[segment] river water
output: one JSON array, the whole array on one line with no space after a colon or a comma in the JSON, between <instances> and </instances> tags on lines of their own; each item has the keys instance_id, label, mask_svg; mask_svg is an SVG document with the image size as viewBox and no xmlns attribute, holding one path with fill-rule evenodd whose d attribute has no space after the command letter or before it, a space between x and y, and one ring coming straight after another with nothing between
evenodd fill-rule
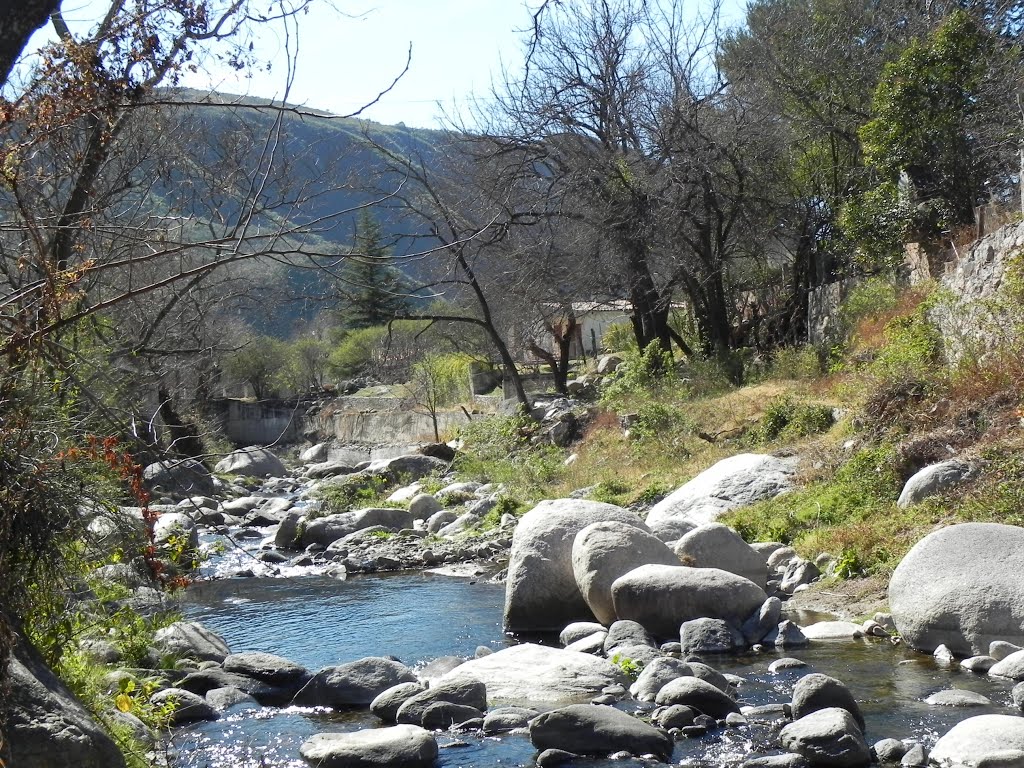
<instances>
[{"instance_id":1,"label":"river water","mask_svg":"<svg viewBox=\"0 0 1024 768\"><path fill-rule=\"evenodd\" d=\"M322 577L225 579L197 584L188 589L183 607L186 618L199 620L225 637L233 651L259 650L282 655L314 670L368 656L392 655L417 667L446 655L472 656L479 645L497 650L515 641L500 630L504 588L497 583L418 572L339 578ZM864 711L869 744L885 737L916 739L929 746L958 721L978 714L1015 712L1010 701L1010 685L964 671L957 666L939 666L930 658L874 638L856 641L822 642L785 654L806 660L811 666L772 676L766 667L781 654L771 653L706 659L716 668L745 678L739 698L752 705L788 703L795 681L811 671L826 673L846 683ZM381 725L369 712L335 713L294 708L268 708L238 713L177 731L172 744L177 751L176 765L189 768L297 768L308 765L297 754L302 741L317 732L353 730ZM535 751L524 733L485 738L474 734L440 734L440 767L534 766ZM738 729L721 730L702 738L677 742L672 762L696 766L735 766L752 753L772 753L772 724L764 723ZM926 706L922 699L945 688L965 688L985 694L995 703L992 707L955 708ZM647 760L592 760L579 763L597 768L651 765Z\"/></svg>"}]
</instances>

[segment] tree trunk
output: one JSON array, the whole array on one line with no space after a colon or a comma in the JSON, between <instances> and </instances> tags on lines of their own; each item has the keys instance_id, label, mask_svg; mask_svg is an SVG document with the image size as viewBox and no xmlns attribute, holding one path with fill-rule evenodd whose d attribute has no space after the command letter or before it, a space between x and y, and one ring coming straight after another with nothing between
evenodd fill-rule
<instances>
[{"instance_id":1,"label":"tree trunk","mask_svg":"<svg viewBox=\"0 0 1024 768\"><path fill-rule=\"evenodd\" d=\"M51 14L59 9L61 0L0 0L0 58L0 85L5 84L16 61L33 33L47 22Z\"/></svg>"}]
</instances>

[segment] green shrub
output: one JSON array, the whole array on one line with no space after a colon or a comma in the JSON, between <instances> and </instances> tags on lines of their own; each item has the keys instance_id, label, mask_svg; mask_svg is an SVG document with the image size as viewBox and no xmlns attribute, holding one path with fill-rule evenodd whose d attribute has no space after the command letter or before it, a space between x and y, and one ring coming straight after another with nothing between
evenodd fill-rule
<instances>
[{"instance_id":1,"label":"green shrub","mask_svg":"<svg viewBox=\"0 0 1024 768\"><path fill-rule=\"evenodd\" d=\"M635 332L630 322L611 324L606 330L601 339L602 349L614 352L627 352L636 353L638 349Z\"/></svg>"},{"instance_id":2,"label":"green shrub","mask_svg":"<svg viewBox=\"0 0 1024 768\"><path fill-rule=\"evenodd\" d=\"M348 512L354 507L365 506L379 506L386 503L384 497L393 484L386 477L374 475L349 477L337 482L330 482L319 487L313 497L321 502L321 510L307 515L309 519L332 514Z\"/></svg>"},{"instance_id":3,"label":"green shrub","mask_svg":"<svg viewBox=\"0 0 1024 768\"><path fill-rule=\"evenodd\" d=\"M604 391L602 400L612 402L627 395L652 392L678 381L671 353L663 350L657 341L653 341L639 354L629 356L620 369L622 373Z\"/></svg>"},{"instance_id":4,"label":"green shrub","mask_svg":"<svg viewBox=\"0 0 1024 768\"><path fill-rule=\"evenodd\" d=\"M886 278L872 277L853 288L840 306L838 314L839 324L844 335L848 337L862 320L881 317L895 309L899 303L899 291L895 283Z\"/></svg>"},{"instance_id":5,"label":"green shrub","mask_svg":"<svg viewBox=\"0 0 1024 768\"><path fill-rule=\"evenodd\" d=\"M775 350L770 367L769 376L776 379L811 380L818 377L822 372L822 362L819 352L814 346L783 347Z\"/></svg>"},{"instance_id":6,"label":"green shrub","mask_svg":"<svg viewBox=\"0 0 1024 768\"><path fill-rule=\"evenodd\" d=\"M601 502L622 506L625 495L631 491L630 487L624 483L616 480L606 480L598 483L588 495L591 500Z\"/></svg>"},{"instance_id":7,"label":"green shrub","mask_svg":"<svg viewBox=\"0 0 1024 768\"><path fill-rule=\"evenodd\" d=\"M767 442L780 438L795 439L827 431L834 423L832 409L826 405L798 403L788 396L772 399L767 406L758 426L752 433L752 437L755 442Z\"/></svg>"}]
</instances>

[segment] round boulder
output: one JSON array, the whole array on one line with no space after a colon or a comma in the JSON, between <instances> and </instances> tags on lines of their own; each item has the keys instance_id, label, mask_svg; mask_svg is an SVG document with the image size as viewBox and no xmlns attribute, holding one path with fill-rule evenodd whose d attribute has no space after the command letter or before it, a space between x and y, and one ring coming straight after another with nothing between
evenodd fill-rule
<instances>
[{"instance_id":1,"label":"round boulder","mask_svg":"<svg viewBox=\"0 0 1024 768\"><path fill-rule=\"evenodd\" d=\"M1009 715L989 714L969 718L960 722L938 740L931 752L930 758L933 763L940 766L955 766L959 768L977 768L981 766L1024 766L1024 717Z\"/></svg>"},{"instance_id":2,"label":"round boulder","mask_svg":"<svg viewBox=\"0 0 1024 768\"><path fill-rule=\"evenodd\" d=\"M748 579L716 568L695 568L683 566L644 565L618 578L612 585L613 606L618 617L637 621L655 635L664 638L674 637L683 621L701 618L719 618L739 626L752 614L760 609L766 598L764 591Z\"/></svg>"},{"instance_id":3,"label":"round boulder","mask_svg":"<svg viewBox=\"0 0 1024 768\"><path fill-rule=\"evenodd\" d=\"M764 588L767 581L768 570L765 557L744 541L737 532L727 526L717 523L711 523L697 528L686 534L674 544L673 549L679 559L695 567L709 567L718 568L741 576Z\"/></svg>"},{"instance_id":4,"label":"round boulder","mask_svg":"<svg viewBox=\"0 0 1024 768\"><path fill-rule=\"evenodd\" d=\"M577 533L572 548L572 567L577 586L597 620L606 625L611 624L616 618L611 597L611 584L620 576L642 565L649 564L678 565L681 561L662 540L632 524L615 521L605 521L588 525Z\"/></svg>"},{"instance_id":5,"label":"round boulder","mask_svg":"<svg viewBox=\"0 0 1024 768\"><path fill-rule=\"evenodd\" d=\"M443 676L441 681L467 678L481 681L486 684L488 703L531 703L536 702L569 703L592 698L600 694L604 688L614 685L628 685L628 680L620 669L606 660L588 654L530 644L524 644L503 649L485 657L470 660Z\"/></svg>"},{"instance_id":6,"label":"round boulder","mask_svg":"<svg viewBox=\"0 0 1024 768\"><path fill-rule=\"evenodd\" d=\"M650 509L646 521L652 532L667 541L676 540L680 529L676 523L698 525L713 522L724 512L776 496L791 488L798 462L797 458L782 458L761 454L740 454L720 461L685 484Z\"/></svg>"},{"instance_id":7,"label":"round boulder","mask_svg":"<svg viewBox=\"0 0 1024 768\"><path fill-rule=\"evenodd\" d=\"M706 681L696 677L685 676L674 679L663 686L655 697L656 704L662 706L681 705L691 707L706 715L717 719L723 718L731 712L740 712L739 704L717 687Z\"/></svg>"},{"instance_id":8,"label":"round boulder","mask_svg":"<svg viewBox=\"0 0 1024 768\"><path fill-rule=\"evenodd\" d=\"M800 719L816 711L832 708L840 708L849 712L862 732L865 728L865 722L858 704L850 691L841 681L820 673L813 673L800 678L794 687L792 698L792 713L795 720Z\"/></svg>"},{"instance_id":9,"label":"round boulder","mask_svg":"<svg viewBox=\"0 0 1024 768\"><path fill-rule=\"evenodd\" d=\"M504 612L504 626L507 631L560 631L568 622L593 620L593 615L576 582L572 562L572 548L575 537L583 528L596 522L615 521L633 525L644 532L647 528L634 513L610 504L576 499L544 500L521 518L513 536L507 576Z\"/></svg>"},{"instance_id":10,"label":"round boulder","mask_svg":"<svg viewBox=\"0 0 1024 768\"><path fill-rule=\"evenodd\" d=\"M579 754L605 754L624 750L634 755L653 754L666 761L670 757L672 750L672 740L665 732L612 707L587 704L578 704L546 712L531 720L529 727L531 743L540 750L556 748Z\"/></svg>"},{"instance_id":11,"label":"round boulder","mask_svg":"<svg viewBox=\"0 0 1024 768\"><path fill-rule=\"evenodd\" d=\"M279 458L267 449L257 446L252 446L233 451L215 465L214 472L254 477L283 477L287 475L287 470Z\"/></svg>"},{"instance_id":12,"label":"round boulder","mask_svg":"<svg viewBox=\"0 0 1024 768\"><path fill-rule=\"evenodd\" d=\"M871 761L871 753L861 730L850 713L844 708L829 708L816 711L785 726L778 736L783 747L802 756L813 766L828 766L832 768L856 768L869 765Z\"/></svg>"},{"instance_id":13,"label":"round boulder","mask_svg":"<svg viewBox=\"0 0 1024 768\"><path fill-rule=\"evenodd\" d=\"M384 657L368 657L349 663L322 669L296 694L293 704L300 706L325 706L335 708L370 705L383 692L402 683L417 683L416 675L402 663Z\"/></svg>"},{"instance_id":14,"label":"round boulder","mask_svg":"<svg viewBox=\"0 0 1024 768\"><path fill-rule=\"evenodd\" d=\"M412 725L398 725L390 727L343 733L319 733L312 736L300 746L300 754L304 759L321 768L428 768L434 765L438 755L438 745L433 736L422 728Z\"/></svg>"},{"instance_id":15,"label":"round boulder","mask_svg":"<svg viewBox=\"0 0 1024 768\"><path fill-rule=\"evenodd\" d=\"M920 651L931 652L942 643L959 656L984 654L992 641L1000 640L1024 644L1024 583L1019 576L1024 570L1024 528L994 523L967 523L947 527L931 533L916 544L903 559L889 581L889 601L892 615L899 633L909 646Z\"/></svg>"}]
</instances>

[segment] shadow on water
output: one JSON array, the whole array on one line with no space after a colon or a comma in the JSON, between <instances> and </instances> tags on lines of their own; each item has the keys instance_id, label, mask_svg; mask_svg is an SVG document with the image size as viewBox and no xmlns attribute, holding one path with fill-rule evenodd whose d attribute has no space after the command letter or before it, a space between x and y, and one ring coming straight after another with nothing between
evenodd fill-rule
<instances>
[{"instance_id":1,"label":"shadow on water","mask_svg":"<svg viewBox=\"0 0 1024 768\"><path fill-rule=\"evenodd\" d=\"M322 577L291 579L232 579L194 585L186 593L184 613L222 634L234 650L260 650L279 654L315 669L368 656L393 655L410 665L449 655L472 656L479 645L497 650L516 641L501 632L502 585L415 572L337 579ZM738 694L743 703L754 705L788 703L796 680L810 672L821 672L843 680L861 705L867 722L868 743L887 737L917 739L929 746L955 723L972 715L1011 712L1010 684L962 671L957 665L942 667L931 659L878 639L817 643L804 650L706 659L720 670L745 678ZM266 708L253 712L236 712L220 720L179 730L174 738L178 766L190 768L298 768L308 765L297 755L300 744L313 733L377 727L380 721L364 710L341 713L311 710ZM774 753L774 735L781 723L764 722L737 729L721 730L700 739L677 741L672 762L695 766L735 766L754 753ZM533 766L536 754L525 733L487 739L475 734L439 734L439 767ZM948 688L963 688L985 694L994 702L992 707L931 707L922 702L929 694ZM571 763L596 768L652 766L652 761L591 759ZM809 666L772 675L767 666L783 654L806 660ZM528 641L557 642L557 638L546 636Z\"/></svg>"}]
</instances>

